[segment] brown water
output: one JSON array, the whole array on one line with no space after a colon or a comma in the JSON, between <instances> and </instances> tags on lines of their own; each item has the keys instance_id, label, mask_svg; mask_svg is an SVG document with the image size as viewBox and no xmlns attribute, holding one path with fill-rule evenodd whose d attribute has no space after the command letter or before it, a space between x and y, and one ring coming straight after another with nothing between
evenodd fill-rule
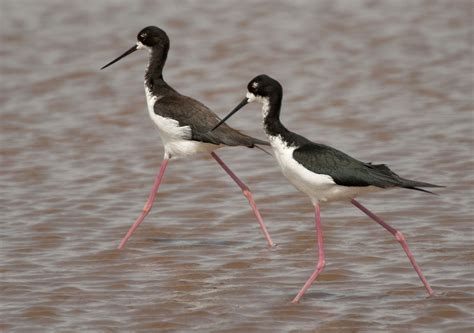
<instances>
[{"instance_id":1,"label":"brown water","mask_svg":"<svg viewBox=\"0 0 474 333\"><path fill-rule=\"evenodd\" d=\"M119 331L202 332L428 332L470 332L473 328L474 267L473 262L473 60L473 1L461 1L254 1L1 1L0 65L1 71L1 146L0 203L2 219L0 265L1 274L0 327L4 332L114 332ZM400 190L359 199L403 232L437 295L429 299L396 240L350 205L335 204L322 207L328 267L298 306L289 303L314 268L316 257L312 208L308 200L284 180L272 158L260 152L241 148L222 149L220 155L251 188L278 248L269 251L244 197L223 171L207 156L171 162L154 209L121 253L115 248L143 206L163 152L158 134L147 116L142 80L147 55L137 53L103 72L97 69L130 47L141 27L157 24L168 32L172 43L165 75L171 85L225 115L244 96L246 84L255 74L266 73L279 79L285 90L283 121L292 129L316 141L333 145L362 160L387 163L401 175L448 186L436 196ZM255 104L232 119L231 125L263 138L258 108Z\"/></svg>"}]
</instances>

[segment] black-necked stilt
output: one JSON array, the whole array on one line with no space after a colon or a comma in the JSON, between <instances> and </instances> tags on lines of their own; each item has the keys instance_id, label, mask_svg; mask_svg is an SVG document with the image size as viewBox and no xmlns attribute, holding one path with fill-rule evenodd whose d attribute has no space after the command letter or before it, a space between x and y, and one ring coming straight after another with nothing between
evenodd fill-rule
<instances>
[{"instance_id":1,"label":"black-necked stilt","mask_svg":"<svg viewBox=\"0 0 474 333\"><path fill-rule=\"evenodd\" d=\"M323 241L323 233L320 218L320 202L339 200L348 200L392 234L400 243L429 294L433 295L433 291L428 283L409 248L402 233L396 230L355 200L358 195L379 190L398 187L430 192L421 188L428 187L439 187L441 186L401 178L385 165L376 165L359 161L340 151L326 145L315 143L287 129L279 120L282 98L282 88L279 82L266 75L259 75L248 83L248 93L241 103L214 127L216 129L231 116L249 102L256 101L262 104L263 122L264 130L283 173L295 187L309 196L315 208L315 219L319 257L317 267L292 302L297 303L324 268L325 264Z\"/></svg>"},{"instance_id":2,"label":"black-necked stilt","mask_svg":"<svg viewBox=\"0 0 474 333\"><path fill-rule=\"evenodd\" d=\"M146 72L144 84L149 115L158 128L164 147L164 158L143 211L122 240L119 246L121 250L135 230L144 219L151 209L154 200L169 160L187 156L201 152L209 153L238 185L249 202L269 246L274 245L252 196L250 189L245 185L217 155L214 151L219 148L230 146L244 146L252 148L258 145L268 145L267 142L248 136L228 126L222 127L219 131L209 132L210 129L218 123L220 119L203 104L189 97L180 94L165 82L162 73L167 56L170 44L168 36L161 28L150 26L143 29L138 33L136 44L120 56L101 68L102 70L139 49L147 49L150 55L149 62Z\"/></svg>"}]
</instances>

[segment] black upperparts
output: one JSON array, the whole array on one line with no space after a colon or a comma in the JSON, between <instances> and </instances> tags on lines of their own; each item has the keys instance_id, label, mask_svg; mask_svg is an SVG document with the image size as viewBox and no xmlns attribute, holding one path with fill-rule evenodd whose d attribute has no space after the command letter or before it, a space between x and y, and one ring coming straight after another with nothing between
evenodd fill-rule
<instances>
[{"instance_id":1,"label":"black upperparts","mask_svg":"<svg viewBox=\"0 0 474 333\"><path fill-rule=\"evenodd\" d=\"M279 137L288 147L297 147L293 152L292 156L296 161L307 169L318 174L330 176L336 184L344 186L374 186L382 188L400 187L424 191L421 187L440 187L436 185L414 181L400 177L384 164L377 165L360 161L334 148L321 144L315 143L296 133L289 131L279 120L283 93L281 85L275 80L266 75L259 75L250 81L248 85L248 91L260 99L263 104L264 124L264 129L267 134L273 137Z\"/></svg>"},{"instance_id":2,"label":"black upperparts","mask_svg":"<svg viewBox=\"0 0 474 333\"><path fill-rule=\"evenodd\" d=\"M167 95L158 99L154 106L154 110L155 114L178 121L180 126L189 126L191 129L191 140L215 144L218 145L222 144L230 146L242 146L253 147L256 145L270 145L266 142L246 135L232 128L226 124L224 124L211 132L211 128L215 126L220 120L214 113L203 104L191 97L185 96L174 91L167 94Z\"/></svg>"},{"instance_id":3,"label":"black upperparts","mask_svg":"<svg viewBox=\"0 0 474 333\"><path fill-rule=\"evenodd\" d=\"M307 169L315 173L328 175L333 178L336 184L349 187L356 186L361 187L370 186L374 186L382 188L399 187L423 191L430 193L429 191L421 189L423 187L442 187L433 184L415 181L403 178L399 176L384 164L375 164L362 162L334 148L325 145L309 142L296 149L293 153L293 158Z\"/></svg>"}]
</instances>

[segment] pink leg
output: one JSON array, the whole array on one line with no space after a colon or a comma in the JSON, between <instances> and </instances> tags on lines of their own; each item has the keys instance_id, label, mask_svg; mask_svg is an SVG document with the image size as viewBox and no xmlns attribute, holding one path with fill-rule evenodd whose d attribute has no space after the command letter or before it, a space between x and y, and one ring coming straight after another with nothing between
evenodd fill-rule
<instances>
[{"instance_id":1,"label":"pink leg","mask_svg":"<svg viewBox=\"0 0 474 333\"><path fill-rule=\"evenodd\" d=\"M412 265L425 287L427 291L430 296L434 294L433 290L428 283L409 248L407 243L403 234L386 223L380 218L373 213L353 198L350 202L362 211L372 219L383 227L391 233L397 240L401 245L403 249L408 257Z\"/></svg>"},{"instance_id":2,"label":"pink leg","mask_svg":"<svg viewBox=\"0 0 474 333\"><path fill-rule=\"evenodd\" d=\"M238 185L241 189L244 195L247 199L256 217L261 229L268 244L271 248L275 245L272 240L268 232L263 220L257 207L253 199L252 194L250 190L231 170L220 158L216 153L212 152L211 155L217 162L228 174Z\"/></svg>"},{"instance_id":3,"label":"pink leg","mask_svg":"<svg viewBox=\"0 0 474 333\"><path fill-rule=\"evenodd\" d=\"M164 174L169 161L169 159L164 159L162 163L159 171L156 177L147 201L140 216L137 219L128 231L124 238L121 241L118 249L123 249L126 243L133 233L138 227L142 222L150 211L152 207L155 198Z\"/></svg>"},{"instance_id":4,"label":"pink leg","mask_svg":"<svg viewBox=\"0 0 474 333\"><path fill-rule=\"evenodd\" d=\"M323 232L321 223L320 218L320 208L319 203L315 203L315 217L316 231L318 247L318 256L319 256L317 265L315 271L311 275L304 285L292 301L293 304L298 303L301 298L314 282L318 276L323 270L325 266L325 259L323 237Z\"/></svg>"}]
</instances>

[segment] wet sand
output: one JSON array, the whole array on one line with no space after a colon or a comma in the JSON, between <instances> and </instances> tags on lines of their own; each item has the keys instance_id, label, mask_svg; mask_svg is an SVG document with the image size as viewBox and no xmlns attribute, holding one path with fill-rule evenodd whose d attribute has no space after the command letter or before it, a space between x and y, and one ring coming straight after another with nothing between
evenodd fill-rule
<instances>
[{"instance_id":1,"label":"wet sand","mask_svg":"<svg viewBox=\"0 0 474 333\"><path fill-rule=\"evenodd\" d=\"M473 108L473 1L295 1L179 1L82 1L4 1L0 1L1 146L0 203L2 222L0 237L0 330L7 332L356 332L471 332L474 326L473 313ZM221 149L219 154L250 187L277 247L268 249L244 196L210 157L171 161L153 210L122 252L115 248L142 208L164 152L158 134L147 115L142 82L147 56L136 53L105 71L97 70L134 44L136 33L145 25L157 25L169 32L171 47L164 78L179 91L202 101L222 117L243 98L248 80L262 72L277 78L284 86L283 122L291 129L316 141L334 146L362 160L385 163L402 176L445 185L435 196L400 189L359 199L403 233L437 296L429 298L398 243L385 231L349 204L322 205L327 263L326 269L298 306L289 303L314 268L317 259L312 208L309 200L285 181L272 157L255 150L236 148ZM251 105L232 119L230 124L262 139L260 107Z\"/></svg>"}]
</instances>

